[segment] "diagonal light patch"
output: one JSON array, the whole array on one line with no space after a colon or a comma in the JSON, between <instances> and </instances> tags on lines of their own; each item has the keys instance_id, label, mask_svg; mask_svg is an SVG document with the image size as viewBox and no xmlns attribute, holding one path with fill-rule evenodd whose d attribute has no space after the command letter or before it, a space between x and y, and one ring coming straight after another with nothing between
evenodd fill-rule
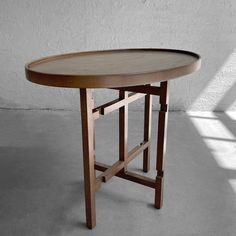
<instances>
[{"instance_id":1,"label":"diagonal light patch","mask_svg":"<svg viewBox=\"0 0 236 236\"><path fill-rule=\"evenodd\" d=\"M225 95L229 92L232 87L236 82L236 49L235 49L222 66L218 71L215 76L197 98L191 105L190 110L197 107L200 108L205 104L207 104L208 108L208 110L223 110L224 106L224 102L220 102L224 95ZM235 106L234 102L233 104L230 104L231 108Z\"/></svg>"},{"instance_id":2,"label":"diagonal light patch","mask_svg":"<svg viewBox=\"0 0 236 236\"><path fill-rule=\"evenodd\" d=\"M188 112L190 119L202 137L205 143L210 150L213 156L220 167L227 169L236 170L236 138L218 118L216 113L208 112Z\"/></svg>"},{"instance_id":3,"label":"diagonal light patch","mask_svg":"<svg viewBox=\"0 0 236 236\"><path fill-rule=\"evenodd\" d=\"M225 112L232 121L236 122L236 111L227 111Z\"/></svg>"},{"instance_id":4,"label":"diagonal light patch","mask_svg":"<svg viewBox=\"0 0 236 236\"><path fill-rule=\"evenodd\" d=\"M229 182L235 193L236 193L236 179L229 179Z\"/></svg>"}]
</instances>

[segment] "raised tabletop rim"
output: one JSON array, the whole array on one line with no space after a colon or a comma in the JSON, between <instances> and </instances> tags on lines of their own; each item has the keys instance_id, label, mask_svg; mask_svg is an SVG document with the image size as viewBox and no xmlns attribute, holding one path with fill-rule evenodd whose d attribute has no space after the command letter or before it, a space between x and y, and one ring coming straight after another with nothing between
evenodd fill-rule
<instances>
[{"instance_id":1,"label":"raised tabletop rim","mask_svg":"<svg viewBox=\"0 0 236 236\"><path fill-rule=\"evenodd\" d=\"M57 87L80 88L102 88L123 87L147 84L164 81L186 75L194 72L198 70L201 66L201 56L194 52L186 50L178 49L156 48L125 48L121 49L115 49L82 51L59 54L40 58L41 59L34 60L30 62L25 65L25 72L27 80L34 83L42 85ZM142 73L130 73L108 74L90 74L83 75L73 74L64 74L46 73L35 71L31 68L35 65L49 61L53 61L57 59L67 58L86 55L94 54L98 54L110 52L128 52L132 52L137 51L170 52L188 55L196 58L196 60L190 64L175 67L162 70L151 71ZM96 86L94 86L93 82L96 82ZM122 82L120 80L123 78Z\"/></svg>"}]
</instances>

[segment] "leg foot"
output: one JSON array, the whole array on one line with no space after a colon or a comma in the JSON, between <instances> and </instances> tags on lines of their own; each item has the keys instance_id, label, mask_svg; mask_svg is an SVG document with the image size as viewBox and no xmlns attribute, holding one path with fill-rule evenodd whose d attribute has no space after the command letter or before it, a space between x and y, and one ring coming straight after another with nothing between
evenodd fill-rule
<instances>
[{"instance_id":1,"label":"leg foot","mask_svg":"<svg viewBox=\"0 0 236 236\"><path fill-rule=\"evenodd\" d=\"M163 178L157 177L156 176L155 192L155 202L154 204L155 208L160 209L161 209L161 208L163 204L163 182L164 184Z\"/></svg>"}]
</instances>

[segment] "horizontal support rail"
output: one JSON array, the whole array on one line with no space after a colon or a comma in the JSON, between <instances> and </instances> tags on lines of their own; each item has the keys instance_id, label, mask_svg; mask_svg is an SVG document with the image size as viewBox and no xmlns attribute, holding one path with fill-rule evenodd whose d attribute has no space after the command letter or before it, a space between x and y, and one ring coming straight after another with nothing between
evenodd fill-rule
<instances>
[{"instance_id":1,"label":"horizontal support rail","mask_svg":"<svg viewBox=\"0 0 236 236\"><path fill-rule=\"evenodd\" d=\"M116 99L100 106L93 109L93 114L96 114L95 117L97 117L97 115L96 113L98 112L103 115L105 115L117 109L118 109L123 106L136 100L145 96L145 94L136 93L132 93L131 95L130 93L128 97L129 98L120 100L121 99Z\"/></svg>"},{"instance_id":2,"label":"horizontal support rail","mask_svg":"<svg viewBox=\"0 0 236 236\"><path fill-rule=\"evenodd\" d=\"M131 150L128 154L127 161L125 162L129 163L131 161L138 155L143 151L149 146L150 146L150 141L145 141L147 142L144 142L139 145L138 145Z\"/></svg>"},{"instance_id":3,"label":"horizontal support rail","mask_svg":"<svg viewBox=\"0 0 236 236\"><path fill-rule=\"evenodd\" d=\"M95 165L95 170L102 171L103 172L107 170L107 169L111 167L112 166L96 161L95 160L95 164L94 167ZM99 178L98 176L97 178ZM102 177L102 174L101 175Z\"/></svg>"},{"instance_id":4,"label":"horizontal support rail","mask_svg":"<svg viewBox=\"0 0 236 236\"><path fill-rule=\"evenodd\" d=\"M97 112L100 114L102 114L102 110L106 107L113 106L115 104L124 102L122 101L124 100L120 100L119 98L116 99L111 101L104 104L93 109L93 114Z\"/></svg>"},{"instance_id":5,"label":"horizontal support rail","mask_svg":"<svg viewBox=\"0 0 236 236\"><path fill-rule=\"evenodd\" d=\"M121 172L116 173L116 176L121 178L126 179L139 184L153 188L155 188L155 179L154 179L141 175L132 172L126 171L127 172L123 172L119 171ZM95 162L95 169L100 171L104 171L104 172L112 166L104 164L103 163Z\"/></svg>"},{"instance_id":6,"label":"horizontal support rail","mask_svg":"<svg viewBox=\"0 0 236 236\"><path fill-rule=\"evenodd\" d=\"M152 179L152 178L141 175L131 172L128 171L123 173L118 173L118 175L117 176L131 181L137 183L151 188L155 188L155 179Z\"/></svg>"},{"instance_id":7,"label":"horizontal support rail","mask_svg":"<svg viewBox=\"0 0 236 236\"><path fill-rule=\"evenodd\" d=\"M141 85L139 86L122 87L113 88L109 88L112 89L126 91L134 92L138 93L142 93L147 94L159 96L161 95L161 88L156 86L145 85Z\"/></svg>"}]
</instances>

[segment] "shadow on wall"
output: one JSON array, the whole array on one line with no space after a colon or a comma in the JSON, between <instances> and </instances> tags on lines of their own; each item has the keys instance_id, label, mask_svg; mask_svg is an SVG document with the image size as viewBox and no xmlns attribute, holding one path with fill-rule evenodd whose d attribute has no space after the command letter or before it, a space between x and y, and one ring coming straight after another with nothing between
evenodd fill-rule
<instances>
[{"instance_id":1,"label":"shadow on wall","mask_svg":"<svg viewBox=\"0 0 236 236\"><path fill-rule=\"evenodd\" d=\"M172 4L178 9L171 9L176 16L172 16L171 19L177 19L178 27L176 27L177 40L175 37L178 47L185 48L198 52L202 57L202 68L197 74L188 76L188 82L184 79L173 81L170 103L173 110L179 110L179 108L185 110L196 110L205 111L209 110L222 111L229 109L235 110L236 106L234 89L236 81L236 55L235 51L236 45L235 41L236 33L236 22L234 19L236 15L236 1L218 1L213 3L210 1L202 1L194 2L194 7L189 5L193 4L192 1L188 1L187 6L182 6L182 2ZM176 47L172 41L170 45ZM185 45L181 45L180 41L185 43ZM182 95L178 92L184 92Z\"/></svg>"},{"instance_id":2,"label":"shadow on wall","mask_svg":"<svg viewBox=\"0 0 236 236\"><path fill-rule=\"evenodd\" d=\"M230 110L235 110L236 102L235 104L236 98L236 74L234 70L234 73L230 79L235 83L230 87L227 90L220 99L218 103L216 105L214 109L214 110L218 111L222 110L222 107L225 111ZM236 65L231 69L236 70ZM235 62L236 62L236 57L234 58Z\"/></svg>"},{"instance_id":3,"label":"shadow on wall","mask_svg":"<svg viewBox=\"0 0 236 236\"><path fill-rule=\"evenodd\" d=\"M208 110L216 111L220 111L235 110L236 104L236 49L232 49L231 54L225 60L223 64L219 69L215 75L213 79L209 80L206 86L196 98L194 102L190 105L190 109L198 106L200 111L205 109L201 109L201 104L208 103Z\"/></svg>"}]
</instances>

